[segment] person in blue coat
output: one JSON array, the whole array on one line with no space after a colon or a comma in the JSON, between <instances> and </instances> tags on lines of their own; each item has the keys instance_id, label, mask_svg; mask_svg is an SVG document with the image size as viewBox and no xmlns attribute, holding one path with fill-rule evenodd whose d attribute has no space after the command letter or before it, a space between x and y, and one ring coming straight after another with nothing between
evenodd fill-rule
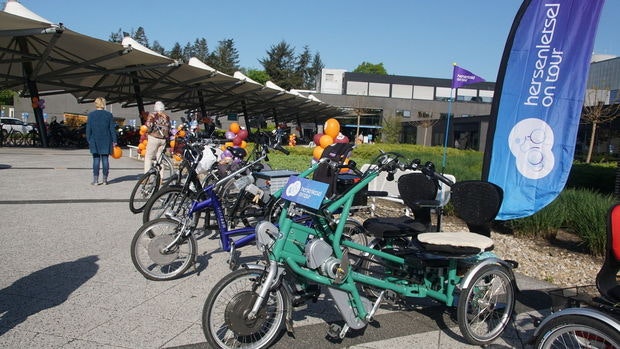
<instances>
[{"instance_id":1,"label":"person in blue coat","mask_svg":"<svg viewBox=\"0 0 620 349\"><path fill-rule=\"evenodd\" d=\"M106 100L102 97L97 97L94 103L96 109L88 114L86 129L86 135L89 145L89 149L93 157L93 178L92 185L108 184L109 166L109 155L112 151L112 147L116 146L117 138L114 121L112 113L105 110L106 104ZM99 175L100 163L102 167L103 181L101 182L98 181Z\"/></svg>"}]
</instances>

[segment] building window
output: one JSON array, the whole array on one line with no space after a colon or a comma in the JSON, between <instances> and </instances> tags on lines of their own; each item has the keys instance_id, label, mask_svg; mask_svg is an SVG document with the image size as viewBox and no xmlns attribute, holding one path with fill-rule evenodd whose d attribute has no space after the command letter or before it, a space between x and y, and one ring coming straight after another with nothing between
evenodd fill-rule
<instances>
[{"instance_id":1,"label":"building window","mask_svg":"<svg viewBox=\"0 0 620 349\"><path fill-rule=\"evenodd\" d=\"M396 109L396 116L406 118L410 118L411 116L411 112L410 110L406 110Z\"/></svg>"},{"instance_id":2,"label":"building window","mask_svg":"<svg viewBox=\"0 0 620 349\"><path fill-rule=\"evenodd\" d=\"M328 81L334 81L335 79L335 78L334 74L325 74L325 80Z\"/></svg>"}]
</instances>

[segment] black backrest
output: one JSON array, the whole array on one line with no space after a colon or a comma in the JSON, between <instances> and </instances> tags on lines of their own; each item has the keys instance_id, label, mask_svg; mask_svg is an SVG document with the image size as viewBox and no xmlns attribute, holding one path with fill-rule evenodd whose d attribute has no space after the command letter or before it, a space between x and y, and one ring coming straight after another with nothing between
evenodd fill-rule
<instances>
[{"instance_id":1,"label":"black backrest","mask_svg":"<svg viewBox=\"0 0 620 349\"><path fill-rule=\"evenodd\" d=\"M456 182L451 188L451 201L456 216L464 221L468 226L470 231L484 235L490 236L490 224L498 214L503 198L503 190L498 186L492 183L484 181L473 180L469 181L464 181Z\"/></svg>"},{"instance_id":2,"label":"black backrest","mask_svg":"<svg viewBox=\"0 0 620 349\"><path fill-rule=\"evenodd\" d=\"M431 208L427 207L421 207L416 204L416 201L423 200L432 200L436 199L438 188L438 184L433 180L421 172L415 172L402 175L398 179L398 186L399 194L404 203L411 209L416 220L424 224L429 224L431 221Z\"/></svg>"},{"instance_id":3,"label":"black backrest","mask_svg":"<svg viewBox=\"0 0 620 349\"><path fill-rule=\"evenodd\" d=\"M329 184L329 187L325 197L331 198L335 194L339 170L332 167L327 163L322 163L313 174L313 180L314 180ZM342 164L346 158L350 157L351 152L353 148L353 145L348 143L335 143L325 148L321 157L322 158L328 158Z\"/></svg>"}]
</instances>

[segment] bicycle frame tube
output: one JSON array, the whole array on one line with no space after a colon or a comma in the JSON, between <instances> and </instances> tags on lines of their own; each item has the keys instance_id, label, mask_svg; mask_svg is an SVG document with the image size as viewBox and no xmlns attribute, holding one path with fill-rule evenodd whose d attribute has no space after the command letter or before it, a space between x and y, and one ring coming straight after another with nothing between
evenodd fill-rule
<instances>
[{"instance_id":1,"label":"bicycle frame tube","mask_svg":"<svg viewBox=\"0 0 620 349\"><path fill-rule=\"evenodd\" d=\"M324 215L319 214L312 227L297 223L287 216L287 210L292 203L287 202L279 220L279 230L280 236L276 241L269 255L270 259L286 263L296 274L320 284L347 292L350 296L358 318L364 319L370 310L366 308L356 285L360 283L371 285L386 290L390 290L407 297L430 297L451 306L455 302L454 291L460 278L457 274L457 259L450 259L446 266L446 274L439 275L439 289L431 288L431 284L426 281L421 283L415 283L400 277L391 277L381 278L367 275L350 269L341 284L336 283L334 279L323 275L317 270L309 269L306 265L305 246L308 241L314 238L323 238L327 241L331 241L334 257L343 260L343 246L352 249L360 251L364 254L373 255L397 265L407 265L407 259L347 240L343 240L344 228L356 193L363 189L367 184L379 175L380 170L373 170L365 174L359 182L339 198L333 201L324 201L323 209ZM329 227L328 216L340 209L340 218L335 228ZM301 175L307 176L317 168L317 163Z\"/></svg>"}]
</instances>

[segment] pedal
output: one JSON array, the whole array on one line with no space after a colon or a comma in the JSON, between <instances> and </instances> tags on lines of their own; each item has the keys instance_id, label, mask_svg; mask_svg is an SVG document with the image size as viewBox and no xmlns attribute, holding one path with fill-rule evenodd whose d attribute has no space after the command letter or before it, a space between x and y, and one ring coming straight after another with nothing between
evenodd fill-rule
<instances>
[{"instance_id":1,"label":"pedal","mask_svg":"<svg viewBox=\"0 0 620 349\"><path fill-rule=\"evenodd\" d=\"M327 331L327 336L334 339L337 338L339 338L340 333L342 329L340 325L333 323L334 324L330 324Z\"/></svg>"}]
</instances>

